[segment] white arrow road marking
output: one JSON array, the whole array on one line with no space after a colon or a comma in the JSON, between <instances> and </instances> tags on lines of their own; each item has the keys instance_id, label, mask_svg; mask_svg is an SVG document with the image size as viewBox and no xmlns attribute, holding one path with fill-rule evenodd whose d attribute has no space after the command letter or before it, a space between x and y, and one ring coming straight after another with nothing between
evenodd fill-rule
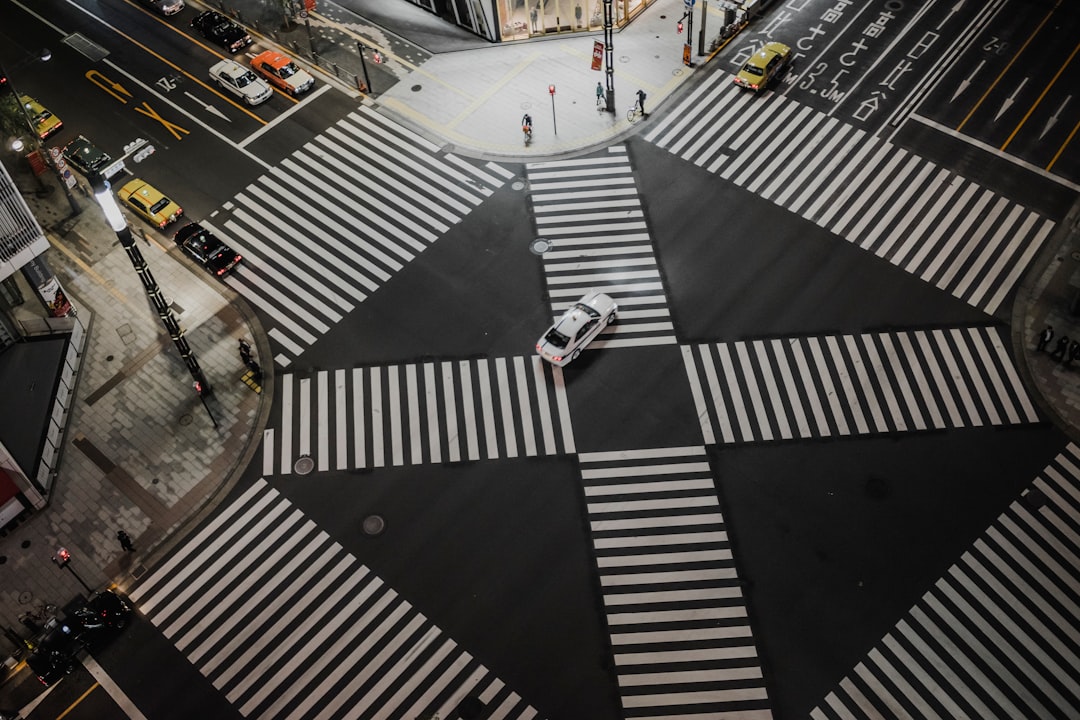
<instances>
[{"instance_id":1,"label":"white arrow road marking","mask_svg":"<svg viewBox=\"0 0 1080 720\"><path fill-rule=\"evenodd\" d=\"M1013 94L1004 100L1000 109L994 119L996 121L1008 110L1015 101L1015 98L1026 84L1029 78L1025 77L1013 93Z\"/></svg>"},{"instance_id":2,"label":"white arrow road marking","mask_svg":"<svg viewBox=\"0 0 1080 720\"><path fill-rule=\"evenodd\" d=\"M1052 116L1047 121L1042 131L1039 136L1040 140L1046 135L1057 122L1061 113L1071 98L1069 94L1063 101Z\"/></svg>"},{"instance_id":3,"label":"white arrow road marking","mask_svg":"<svg viewBox=\"0 0 1080 720\"><path fill-rule=\"evenodd\" d=\"M979 61L979 63L969 76L961 81L958 88L951 97L950 102L955 101L957 97L965 91L970 85L976 75L981 69L985 63L985 59Z\"/></svg>"},{"instance_id":4,"label":"white arrow road marking","mask_svg":"<svg viewBox=\"0 0 1080 720\"><path fill-rule=\"evenodd\" d=\"M231 123L230 119L214 106L205 103L200 100L189 92L185 91L183 93L195 102L203 107L207 111L218 116L219 117L224 120Z\"/></svg>"}]
</instances>

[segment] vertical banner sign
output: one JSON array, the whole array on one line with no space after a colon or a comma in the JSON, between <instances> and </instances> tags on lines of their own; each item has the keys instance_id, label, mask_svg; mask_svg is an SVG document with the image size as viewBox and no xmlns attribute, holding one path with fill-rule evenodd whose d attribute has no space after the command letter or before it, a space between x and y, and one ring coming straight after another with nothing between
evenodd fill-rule
<instances>
[{"instance_id":1,"label":"vertical banner sign","mask_svg":"<svg viewBox=\"0 0 1080 720\"><path fill-rule=\"evenodd\" d=\"M52 317L65 317L72 309L71 303L67 298L58 280L46 263L39 257L34 257L21 268L24 276L35 290Z\"/></svg>"},{"instance_id":2,"label":"vertical banner sign","mask_svg":"<svg viewBox=\"0 0 1080 720\"><path fill-rule=\"evenodd\" d=\"M594 41L594 45L592 57L592 62L591 69L598 72L601 68L604 49L604 43L598 41Z\"/></svg>"},{"instance_id":3,"label":"vertical banner sign","mask_svg":"<svg viewBox=\"0 0 1080 720\"><path fill-rule=\"evenodd\" d=\"M684 44L683 49L683 56L682 61L684 65L689 66L692 64L691 55L691 44Z\"/></svg>"}]
</instances>

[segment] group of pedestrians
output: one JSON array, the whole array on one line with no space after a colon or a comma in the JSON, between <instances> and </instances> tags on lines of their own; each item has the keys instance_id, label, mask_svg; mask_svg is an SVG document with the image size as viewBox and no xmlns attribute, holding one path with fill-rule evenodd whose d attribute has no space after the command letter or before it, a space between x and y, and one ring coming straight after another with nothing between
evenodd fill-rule
<instances>
[{"instance_id":1,"label":"group of pedestrians","mask_svg":"<svg viewBox=\"0 0 1080 720\"><path fill-rule=\"evenodd\" d=\"M1080 360L1080 341L1072 340L1063 335L1057 341L1052 351L1048 351L1051 358L1063 364L1067 368L1071 368L1072 362ZM1035 350L1042 352L1047 352L1049 346L1055 335L1051 325L1047 325L1040 334Z\"/></svg>"}]
</instances>

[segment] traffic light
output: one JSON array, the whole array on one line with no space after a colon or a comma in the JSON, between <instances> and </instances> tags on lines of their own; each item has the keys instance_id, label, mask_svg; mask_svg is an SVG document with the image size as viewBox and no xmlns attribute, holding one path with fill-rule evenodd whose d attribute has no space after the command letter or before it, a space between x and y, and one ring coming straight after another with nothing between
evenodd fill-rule
<instances>
[{"instance_id":1,"label":"traffic light","mask_svg":"<svg viewBox=\"0 0 1080 720\"><path fill-rule=\"evenodd\" d=\"M677 33L680 34L683 32L683 23L681 19L677 22Z\"/></svg>"},{"instance_id":2,"label":"traffic light","mask_svg":"<svg viewBox=\"0 0 1080 720\"><path fill-rule=\"evenodd\" d=\"M194 381L193 386L198 396L201 397L203 396L203 386L201 381Z\"/></svg>"},{"instance_id":3,"label":"traffic light","mask_svg":"<svg viewBox=\"0 0 1080 720\"><path fill-rule=\"evenodd\" d=\"M64 567L69 562L71 558L70 552L65 548L60 547L56 552L53 558L53 562L60 567Z\"/></svg>"}]
</instances>

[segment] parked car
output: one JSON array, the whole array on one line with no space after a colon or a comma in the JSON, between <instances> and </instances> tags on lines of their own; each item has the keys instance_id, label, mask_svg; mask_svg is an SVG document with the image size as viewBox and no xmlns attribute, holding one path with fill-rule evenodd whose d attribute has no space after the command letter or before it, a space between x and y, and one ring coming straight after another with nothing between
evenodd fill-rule
<instances>
[{"instance_id":1,"label":"parked car","mask_svg":"<svg viewBox=\"0 0 1080 720\"><path fill-rule=\"evenodd\" d=\"M93 145L84 135L80 135L65 146L62 152L66 161L79 172L88 177L95 173L99 173L106 179L113 177L125 168L122 162L114 163L110 155Z\"/></svg>"},{"instance_id":2,"label":"parked car","mask_svg":"<svg viewBox=\"0 0 1080 720\"><path fill-rule=\"evenodd\" d=\"M185 6L184 0L140 0L141 4L164 16L171 16L181 11Z\"/></svg>"},{"instance_id":3,"label":"parked car","mask_svg":"<svg viewBox=\"0 0 1080 720\"><path fill-rule=\"evenodd\" d=\"M222 60L212 66L209 71L211 79L215 81L220 87L249 105L256 105L270 99L273 93L268 83L258 77L249 69L232 60Z\"/></svg>"},{"instance_id":4,"label":"parked car","mask_svg":"<svg viewBox=\"0 0 1080 720\"><path fill-rule=\"evenodd\" d=\"M216 276L221 277L227 274L242 260L242 256L236 252L210 232L197 223L193 222L178 230L174 237L178 246L201 265Z\"/></svg>"},{"instance_id":5,"label":"parked car","mask_svg":"<svg viewBox=\"0 0 1080 720\"><path fill-rule=\"evenodd\" d=\"M313 76L301 68L289 57L273 50L267 50L252 58L251 67L266 78L273 84L284 91L294 96L311 89L315 82Z\"/></svg>"},{"instance_id":6,"label":"parked car","mask_svg":"<svg viewBox=\"0 0 1080 720\"><path fill-rule=\"evenodd\" d=\"M733 80L736 85L758 92L766 88L770 82L781 75L790 65L792 54L790 47L778 42L769 42L751 56Z\"/></svg>"},{"instance_id":7,"label":"parked car","mask_svg":"<svg viewBox=\"0 0 1080 720\"><path fill-rule=\"evenodd\" d=\"M40 140L44 140L58 132L63 128L63 122L49 111L37 101L28 95L21 95L20 100L26 111Z\"/></svg>"},{"instance_id":8,"label":"parked car","mask_svg":"<svg viewBox=\"0 0 1080 720\"><path fill-rule=\"evenodd\" d=\"M158 190L141 179L136 178L123 185L118 193L120 200L136 213L160 229L177 220L183 213L182 208Z\"/></svg>"},{"instance_id":9,"label":"parked car","mask_svg":"<svg viewBox=\"0 0 1080 720\"><path fill-rule=\"evenodd\" d=\"M195 29L205 38L221 46L230 52L235 53L252 44L252 38L244 29L223 15L215 11L208 10L201 13L192 20L191 27Z\"/></svg>"},{"instance_id":10,"label":"parked car","mask_svg":"<svg viewBox=\"0 0 1080 720\"><path fill-rule=\"evenodd\" d=\"M43 684L47 686L57 682L73 670L77 659L77 653L85 647L78 635L78 628L65 621L53 620L47 625L45 633L27 658L27 664Z\"/></svg>"},{"instance_id":11,"label":"parked car","mask_svg":"<svg viewBox=\"0 0 1080 720\"><path fill-rule=\"evenodd\" d=\"M617 305L611 297L601 292L594 290L589 292L569 308L565 312L541 337L536 344L536 351L542 358L559 367L563 367L578 357L583 349L608 325L616 321Z\"/></svg>"}]
</instances>

